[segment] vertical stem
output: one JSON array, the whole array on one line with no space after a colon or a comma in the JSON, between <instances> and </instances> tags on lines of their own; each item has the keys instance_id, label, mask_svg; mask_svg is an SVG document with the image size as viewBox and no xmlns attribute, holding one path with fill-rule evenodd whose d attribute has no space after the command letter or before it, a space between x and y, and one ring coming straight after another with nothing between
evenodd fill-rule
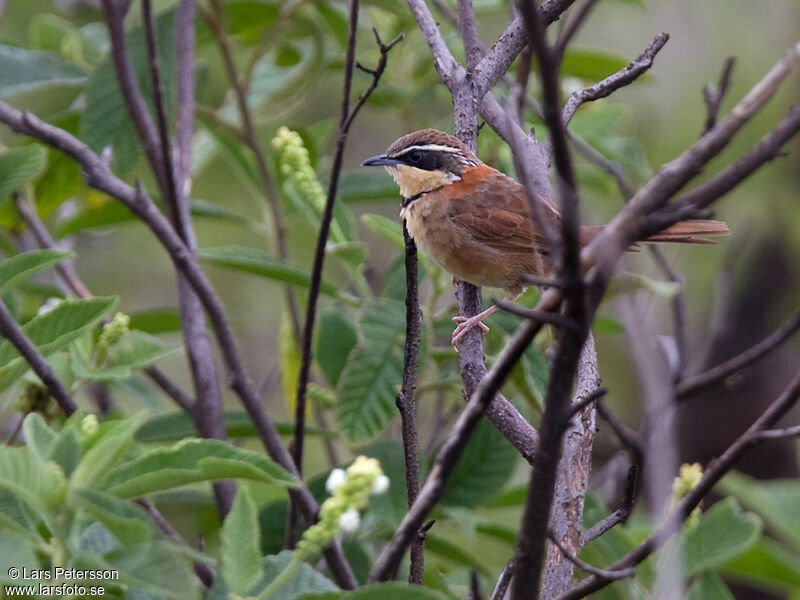
<instances>
[{"instance_id":1,"label":"vertical stem","mask_svg":"<svg viewBox=\"0 0 800 600\"><path fill-rule=\"evenodd\" d=\"M418 266L416 245L409 233L404 220L403 227L405 246L406 290L406 333L404 353L403 376L400 392L396 400L402 423L402 437L405 459L405 471L409 509L414 503L419 493L419 458L418 437L416 421L416 386L422 315L419 307L418 288ZM424 572L424 540L421 533L411 540L409 582L414 584L422 585Z\"/></svg>"}]
</instances>

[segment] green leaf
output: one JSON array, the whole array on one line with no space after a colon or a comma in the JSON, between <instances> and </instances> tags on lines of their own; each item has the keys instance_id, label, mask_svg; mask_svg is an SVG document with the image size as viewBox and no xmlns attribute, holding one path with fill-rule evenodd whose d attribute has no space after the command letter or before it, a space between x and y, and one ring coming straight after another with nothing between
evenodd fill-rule
<instances>
[{"instance_id":1,"label":"green leaf","mask_svg":"<svg viewBox=\"0 0 800 600\"><path fill-rule=\"evenodd\" d=\"M683 543L684 570L688 575L696 574L706 570L715 568L747 550L756 542L761 532L762 522L756 515L743 512L735 498L730 497L714 505L709 511L705 513L699 523L685 533Z\"/></svg>"},{"instance_id":2,"label":"green leaf","mask_svg":"<svg viewBox=\"0 0 800 600\"><path fill-rule=\"evenodd\" d=\"M230 590L237 595L244 596L254 586L261 576L260 541L258 515L257 507L246 486L239 485L233 507L223 523L221 532L222 552L223 559L221 572Z\"/></svg>"},{"instance_id":3,"label":"green leaf","mask_svg":"<svg viewBox=\"0 0 800 600\"><path fill-rule=\"evenodd\" d=\"M136 221L138 219L121 203L113 200L105 203L99 207L90 207L61 223L58 227L56 233L59 239L86 229L107 228L113 225L126 222Z\"/></svg>"},{"instance_id":4,"label":"green leaf","mask_svg":"<svg viewBox=\"0 0 800 600\"><path fill-rule=\"evenodd\" d=\"M4 532L14 531L37 543L40 541L40 527L47 518L37 511L35 505L31 504L27 499L0 485L0 527Z\"/></svg>"},{"instance_id":5,"label":"green leaf","mask_svg":"<svg viewBox=\"0 0 800 600\"><path fill-rule=\"evenodd\" d=\"M43 250L34 250L12 256L0 263L0 295L5 293L19 283L24 281L35 274L44 270L73 255L74 254L55 250L41 249Z\"/></svg>"},{"instance_id":6,"label":"green leaf","mask_svg":"<svg viewBox=\"0 0 800 600\"><path fill-rule=\"evenodd\" d=\"M181 328L181 320L179 311L173 307L165 307L129 313L130 320L129 327L133 330L139 330L151 334L155 334L179 331Z\"/></svg>"},{"instance_id":7,"label":"green leaf","mask_svg":"<svg viewBox=\"0 0 800 600\"><path fill-rule=\"evenodd\" d=\"M55 463L47 463L38 457L31 448L24 447L16 448L4 447L0 449L0 486L23 498L33 506L52 505L63 499L65 484L65 478L60 468Z\"/></svg>"},{"instance_id":8,"label":"green leaf","mask_svg":"<svg viewBox=\"0 0 800 600\"><path fill-rule=\"evenodd\" d=\"M336 386L347 361L348 357L358 341L355 328L347 317L345 312L335 306L319 312L315 338L315 350L314 355L328 382L332 386Z\"/></svg>"},{"instance_id":9,"label":"green leaf","mask_svg":"<svg viewBox=\"0 0 800 600\"><path fill-rule=\"evenodd\" d=\"M50 214L63 202L78 193L83 184L80 174L80 168L77 162L65 154L56 150L50 150L47 167L43 174L35 183L36 210L40 216L45 216Z\"/></svg>"},{"instance_id":10,"label":"green leaf","mask_svg":"<svg viewBox=\"0 0 800 600\"><path fill-rule=\"evenodd\" d=\"M688 591L687 596L687 600L734 600L734 597L719 575L712 572L706 572L698 579L693 584Z\"/></svg>"},{"instance_id":11,"label":"green leaf","mask_svg":"<svg viewBox=\"0 0 800 600\"><path fill-rule=\"evenodd\" d=\"M311 592L324 592L338 590L337 586L326 577L319 573L310 565L303 562L298 569L270 596L270 600L293 600ZM281 573L292 560L293 552L284 551L276 555L265 557L263 561L263 576L256 586L251 590L251 595L257 595L273 580Z\"/></svg>"},{"instance_id":12,"label":"green leaf","mask_svg":"<svg viewBox=\"0 0 800 600\"><path fill-rule=\"evenodd\" d=\"M369 170L360 170L358 171L350 171L342 173L338 188L339 198L346 203L362 201L372 202L383 199L391 199L400 204L400 196L397 186L388 174Z\"/></svg>"},{"instance_id":13,"label":"green leaf","mask_svg":"<svg viewBox=\"0 0 800 600\"><path fill-rule=\"evenodd\" d=\"M591 49L568 48L565 53L561 68L562 74L576 77L587 80L598 81L607 77L628 65L630 61L624 57L604 51Z\"/></svg>"},{"instance_id":14,"label":"green leaf","mask_svg":"<svg viewBox=\"0 0 800 600\"><path fill-rule=\"evenodd\" d=\"M782 480L760 481L748 476L736 472L727 474L718 487L725 493L735 496L748 508L760 515L769 528L775 531L778 537L789 540L795 548L800 549L800 521L797 517L797 508L800 504L800 483L796 480Z\"/></svg>"},{"instance_id":15,"label":"green leaf","mask_svg":"<svg viewBox=\"0 0 800 600\"><path fill-rule=\"evenodd\" d=\"M186 439L170 447L152 449L133 460L110 470L99 484L102 488L119 497L131 498L196 482L235 478L250 479L290 487L297 485L296 479L275 463L260 453L237 448L223 441L207 439Z\"/></svg>"},{"instance_id":16,"label":"green leaf","mask_svg":"<svg viewBox=\"0 0 800 600\"><path fill-rule=\"evenodd\" d=\"M460 566L465 567L471 570L475 569L488 578L492 576L491 570L481 558L475 555L463 546L450 541L443 537L435 534L428 533L426 536L426 551L430 552L455 563Z\"/></svg>"},{"instance_id":17,"label":"green leaf","mask_svg":"<svg viewBox=\"0 0 800 600\"><path fill-rule=\"evenodd\" d=\"M32 541L15 532L8 531L4 531L2 536L0 536L0 582L7 584L19 584L18 580L11 579L9 572L14 568L21 570L26 568L28 572L39 568L39 564L35 554L35 546Z\"/></svg>"},{"instance_id":18,"label":"green leaf","mask_svg":"<svg viewBox=\"0 0 800 600\"><path fill-rule=\"evenodd\" d=\"M141 146L118 83L111 57L107 56L91 74L86 94L86 110L80 122L80 137L95 153L100 154L109 145L113 147L111 165L116 173L125 174L133 168L141 155ZM175 50L174 11L168 11L156 18L157 40L160 57L161 75L168 108L171 103ZM146 47L143 30L140 25L126 34L128 53L140 89L152 108L152 91Z\"/></svg>"},{"instance_id":19,"label":"green leaf","mask_svg":"<svg viewBox=\"0 0 800 600\"><path fill-rule=\"evenodd\" d=\"M405 245L403 234L402 227L398 222L378 214L366 213L360 216L362 223L375 233L399 248L404 249Z\"/></svg>"},{"instance_id":20,"label":"green leaf","mask_svg":"<svg viewBox=\"0 0 800 600\"><path fill-rule=\"evenodd\" d=\"M95 490L75 490L74 497L77 505L99 520L119 541L126 545L143 543L153 538L154 532L151 520L141 507L135 504Z\"/></svg>"},{"instance_id":21,"label":"green leaf","mask_svg":"<svg viewBox=\"0 0 800 600\"><path fill-rule=\"evenodd\" d=\"M398 582L389 582L364 586L354 591L348 592L338 592L310 593L297 597L297 600L449 600L449 596L438 591L421 586Z\"/></svg>"},{"instance_id":22,"label":"green leaf","mask_svg":"<svg viewBox=\"0 0 800 600\"><path fill-rule=\"evenodd\" d=\"M309 287L310 274L304 269L288 261L272 255L262 250L256 248L233 245L229 246L200 249L198 253L201 259L215 265L256 274L271 279L305 287ZM334 297L337 292L335 286L322 281L321 292Z\"/></svg>"},{"instance_id":23,"label":"green leaf","mask_svg":"<svg viewBox=\"0 0 800 600\"><path fill-rule=\"evenodd\" d=\"M790 591L800 591L800 561L796 552L789 551L780 544L766 537L762 538L748 550L733 558L719 569L724 574L739 581L743 581L755 586Z\"/></svg>"},{"instance_id":24,"label":"green leaf","mask_svg":"<svg viewBox=\"0 0 800 600\"><path fill-rule=\"evenodd\" d=\"M126 367L132 369L138 369L146 367L169 355L174 354L177 350L168 346L158 338L141 331L131 330L121 339L112 352L110 364L116 367Z\"/></svg>"},{"instance_id":25,"label":"green leaf","mask_svg":"<svg viewBox=\"0 0 800 600\"><path fill-rule=\"evenodd\" d=\"M37 177L46 169L48 149L41 145L33 143L8 150L0 155L0 201L6 200L12 192L21 188L27 183Z\"/></svg>"},{"instance_id":26,"label":"green leaf","mask_svg":"<svg viewBox=\"0 0 800 600\"><path fill-rule=\"evenodd\" d=\"M254 43L258 41L265 29L271 25L279 15L278 5L250 0L244 1L229 1L224 3L223 8L224 27L226 31L233 35L239 36L245 43Z\"/></svg>"},{"instance_id":27,"label":"green leaf","mask_svg":"<svg viewBox=\"0 0 800 600\"><path fill-rule=\"evenodd\" d=\"M405 312L401 303L387 299L380 299L364 303L359 320L359 345L352 351L339 381L338 393L339 399L337 421L344 435L353 443L364 442L376 436L397 414L395 399L402 376L403 354L403 336L405 329Z\"/></svg>"},{"instance_id":28,"label":"green leaf","mask_svg":"<svg viewBox=\"0 0 800 600\"><path fill-rule=\"evenodd\" d=\"M23 424L24 439L27 445L41 460L45 461L49 459L52 446L56 438L55 432L47 426L41 416L37 413L29 413L25 418Z\"/></svg>"},{"instance_id":29,"label":"green leaf","mask_svg":"<svg viewBox=\"0 0 800 600\"><path fill-rule=\"evenodd\" d=\"M98 438L86 452L70 479L70 485L71 489L94 488L97 481L103 478L105 474L119 462L133 443L135 431L144 419L145 413L139 413L122 421L104 423Z\"/></svg>"},{"instance_id":30,"label":"green leaf","mask_svg":"<svg viewBox=\"0 0 800 600\"><path fill-rule=\"evenodd\" d=\"M518 456L517 452L498 430L485 420L481 420L478 424L457 464L447 482L445 492L442 498L442 505L474 507L489 499L503 487L511 475Z\"/></svg>"},{"instance_id":31,"label":"green leaf","mask_svg":"<svg viewBox=\"0 0 800 600\"><path fill-rule=\"evenodd\" d=\"M49 458L61 467L66 477L70 477L79 463L82 453L81 446L74 428L70 427L64 426L55 439L51 447Z\"/></svg>"},{"instance_id":32,"label":"green leaf","mask_svg":"<svg viewBox=\"0 0 800 600\"><path fill-rule=\"evenodd\" d=\"M0 63L3 67L0 71L0 98L5 98L25 92L40 91L53 87L66 86L74 87L83 85L86 81L86 75L71 63L67 62L48 52L38 51L0 44Z\"/></svg>"},{"instance_id":33,"label":"green leaf","mask_svg":"<svg viewBox=\"0 0 800 600\"><path fill-rule=\"evenodd\" d=\"M140 426L135 435L136 439L141 442L152 442L177 441L187 437L198 437L199 435L191 416L183 411L178 411L154 416ZM226 430L228 437L248 437L257 436L258 433L249 416L245 411L236 409L224 410L224 417ZM276 427L281 435L293 435L294 431L293 423L275 423ZM306 427L305 435L324 436L335 435L319 428Z\"/></svg>"}]
</instances>

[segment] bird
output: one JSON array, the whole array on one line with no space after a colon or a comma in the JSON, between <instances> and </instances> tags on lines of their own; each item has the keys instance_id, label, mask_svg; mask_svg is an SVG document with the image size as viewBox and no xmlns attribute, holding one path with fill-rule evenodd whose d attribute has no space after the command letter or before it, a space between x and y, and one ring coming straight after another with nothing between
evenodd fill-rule
<instances>
[{"instance_id":1,"label":"bird","mask_svg":"<svg viewBox=\"0 0 800 600\"><path fill-rule=\"evenodd\" d=\"M415 243L432 259L452 275L454 282L461 280L474 285L504 289L509 299L517 299L529 279L548 280L554 276L554 265L549 252L549 243L536 224L524 186L498 170L482 162L470 148L455 136L436 129L424 129L404 135L393 142L385 153L365 159L361 166L383 166L399 187L402 198L400 215ZM680 222L643 241L705 244L714 243L706 237L727 235L731 232L723 221L691 220ZM486 333L489 329L482 321L498 308L494 305L472 317L457 316L452 319L459 324L453 333L452 344L456 348L465 334L477 325ZM538 212L559 231L561 218L557 206L546 198L535 197L541 208ZM603 226L583 226L580 231L580 245L585 246L601 232Z\"/></svg>"}]
</instances>

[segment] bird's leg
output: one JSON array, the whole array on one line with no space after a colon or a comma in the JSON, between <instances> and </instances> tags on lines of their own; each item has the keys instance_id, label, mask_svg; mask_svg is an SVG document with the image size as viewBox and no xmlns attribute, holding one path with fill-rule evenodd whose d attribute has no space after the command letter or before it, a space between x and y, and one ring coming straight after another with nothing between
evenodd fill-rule
<instances>
[{"instance_id":1,"label":"bird's leg","mask_svg":"<svg viewBox=\"0 0 800 600\"><path fill-rule=\"evenodd\" d=\"M457 349L458 344L466 333L476 326L480 327L484 334L488 333L489 329L482 321L498 309L495 304L478 314L469 318L459 315L451 319L458 324L452 335L452 346Z\"/></svg>"}]
</instances>

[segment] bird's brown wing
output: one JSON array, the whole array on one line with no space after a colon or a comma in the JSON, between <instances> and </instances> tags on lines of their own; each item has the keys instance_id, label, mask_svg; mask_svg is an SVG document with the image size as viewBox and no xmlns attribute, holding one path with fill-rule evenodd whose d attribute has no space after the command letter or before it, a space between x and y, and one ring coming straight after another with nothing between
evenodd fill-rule
<instances>
[{"instance_id":1,"label":"bird's brown wing","mask_svg":"<svg viewBox=\"0 0 800 600\"><path fill-rule=\"evenodd\" d=\"M517 182L495 170L485 167L490 173L481 173L482 177L476 177L477 181L464 180L464 185L455 184L451 187L464 187L464 190L453 190L457 194L449 201L448 214L451 221L478 242L489 248L500 252L531 253L533 248L538 248L540 253L546 254L547 244L531 216L531 210L523 187ZM548 206L544 206L542 212L556 224L559 216Z\"/></svg>"}]
</instances>

